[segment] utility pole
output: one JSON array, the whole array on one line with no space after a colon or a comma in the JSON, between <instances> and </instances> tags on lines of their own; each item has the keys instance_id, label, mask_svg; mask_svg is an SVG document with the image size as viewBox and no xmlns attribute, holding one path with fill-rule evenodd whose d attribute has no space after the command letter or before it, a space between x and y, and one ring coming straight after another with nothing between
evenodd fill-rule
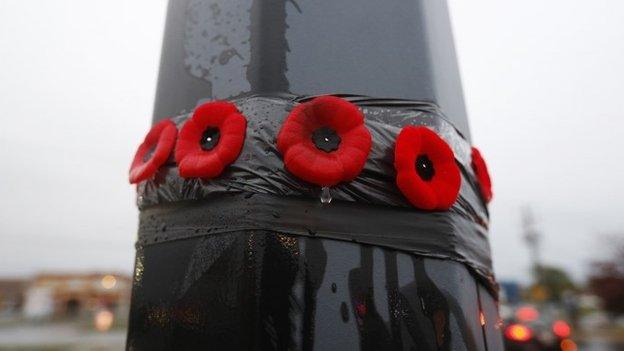
<instances>
[{"instance_id":1,"label":"utility pole","mask_svg":"<svg viewBox=\"0 0 624 351\"><path fill-rule=\"evenodd\" d=\"M536 227L535 219L530 207L525 207L522 212L522 219L523 237L528 247L530 255L532 273L534 278L535 283L539 283L541 280L541 269L540 250L542 235Z\"/></svg>"}]
</instances>

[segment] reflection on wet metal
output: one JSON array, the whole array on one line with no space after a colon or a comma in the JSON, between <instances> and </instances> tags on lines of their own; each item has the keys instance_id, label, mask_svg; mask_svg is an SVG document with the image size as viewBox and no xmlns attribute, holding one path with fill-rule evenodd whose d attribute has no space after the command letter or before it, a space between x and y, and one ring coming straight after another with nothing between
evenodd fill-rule
<instances>
[{"instance_id":1,"label":"reflection on wet metal","mask_svg":"<svg viewBox=\"0 0 624 351\"><path fill-rule=\"evenodd\" d=\"M482 313L483 313L486 321L486 324L482 326L486 344L488 350L504 350L502 333L503 335L503 321L500 316L498 310L498 303L484 287L478 285L478 296Z\"/></svg>"},{"instance_id":2,"label":"reflection on wet metal","mask_svg":"<svg viewBox=\"0 0 624 351\"><path fill-rule=\"evenodd\" d=\"M143 259L144 261L143 251L139 248L137 248L136 253L135 264L134 271L133 286L140 286L142 283L142 279L144 270Z\"/></svg>"},{"instance_id":3,"label":"reflection on wet metal","mask_svg":"<svg viewBox=\"0 0 624 351\"><path fill-rule=\"evenodd\" d=\"M477 288L467 269L458 263L417 257L392 250L345 242L280 234L268 231L241 231L224 235L209 235L139 247L142 259L137 261L135 279L128 337L128 348L138 350L185 349L210 344L216 349L247 350L327 350L336 348L354 350L423 350L482 349L483 337L479 320Z\"/></svg>"},{"instance_id":4,"label":"reflection on wet metal","mask_svg":"<svg viewBox=\"0 0 624 351\"><path fill-rule=\"evenodd\" d=\"M480 324L482 315L488 321L497 320L494 286L486 234L488 216L471 175L469 134L445 0L397 0L392 6L380 1L345 0L324 2L236 0L170 0L154 115L154 121L173 116L179 127L196 105L206 100L230 99L249 120L245 147L237 161L218 180L180 179L175 167L162 167L153 180L139 184L137 203L142 210L127 345L128 350L214 349L219 350L481 350L499 350L495 323ZM273 142L283 120L295 105L317 94L341 94L362 109L375 142L365 169L357 180L320 191L287 174ZM452 148L465 176L457 205L446 215L414 212L394 186L391 149L398 130L407 125L422 125L434 129ZM382 226L360 219L376 212L389 223ZM361 211L376 205L379 212ZM227 200L230 195L241 195L233 201Z\"/></svg>"},{"instance_id":5,"label":"reflection on wet metal","mask_svg":"<svg viewBox=\"0 0 624 351\"><path fill-rule=\"evenodd\" d=\"M192 110L201 100L234 98L244 94L289 93L307 95L346 93L391 98L429 101L438 105L467 138L469 133L455 51L446 2L437 0L395 0L391 6L381 1L344 0L320 2L284 0L261 1L245 0L178 0L170 2L167 19L155 109L155 120Z\"/></svg>"},{"instance_id":6,"label":"reflection on wet metal","mask_svg":"<svg viewBox=\"0 0 624 351\"><path fill-rule=\"evenodd\" d=\"M249 29L251 0L219 1L191 0L188 4L184 39L184 64L188 73L192 76L203 80L210 84L213 98L222 99L249 91L251 87L246 77L246 68L249 64L251 57L251 45L250 40L251 34Z\"/></svg>"}]
</instances>

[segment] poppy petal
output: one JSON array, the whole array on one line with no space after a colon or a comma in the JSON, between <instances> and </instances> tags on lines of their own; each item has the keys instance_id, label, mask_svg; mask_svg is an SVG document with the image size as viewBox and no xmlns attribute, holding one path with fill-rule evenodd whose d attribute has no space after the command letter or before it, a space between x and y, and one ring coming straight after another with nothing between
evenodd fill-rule
<instances>
[{"instance_id":1,"label":"poppy petal","mask_svg":"<svg viewBox=\"0 0 624 351\"><path fill-rule=\"evenodd\" d=\"M477 179L479 185L479 189L482 196L486 203L489 203L493 197L492 187L491 180L488 169L487 165L480 152L476 147L472 147L472 167Z\"/></svg>"},{"instance_id":2,"label":"poppy petal","mask_svg":"<svg viewBox=\"0 0 624 351\"><path fill-rule=\"evenodd\" d=\"M332 96L322 96L297 106L286 118L278 135L277 148L283 156L286 169L296 176L308 182L322 186L332 186L344 181L352 180L360 173L366 162L372 143L370 133L364 124L364 118L357 106L343 99ZM337 149L317 147L313 141L313 134L320 128L330 128L329 133L334 133Z\"/></svg>"},{"instance_id":3,"label":"poppy petal","mask_svg":"<svg viewBox=\"0 0 624 351\"><path fill-rule=\"evenodd\" d=\"M418 208L426 210L434 210L437 206L437 198L435 192L430 187L417 177L417 175L404 172L398 174L396 180L397 185L404 195L412 205Z\"/></svg>"},{"instance_id":4,"label":"poppy petal","mask_svg":"<svg viewBox=\"0 0 624 351\"><path fill-rule=\"evenodd\" d=\"M246 119L238 110L234 104L224 101L216 101L204 104L196 108L192 117L183 126L176 145L175 158L179 166L179 174L185 178L202 178L209 179L218 176L224 169L228 165L235 161L242 150L246 131ZM209 150L202 148L202 139L207 128L218 128L219 138L217 144Z\"/></svg>"},{"instance_id":5,"label":"poppy petal","mask_svg":"<svg viewBox=\"0 0 624 351\"><path fill-rule=\"evenodd\" d=\"M167 119L160 122L153 126L146 136L143 142L138 148L130 168L129 177L130 183L134 184L150 178L154 175L160 166L166 162L174 147L177 134L177 129L175 125L172 121Z\"/></svg>"},{"instance_id":6,"label":"poppy petal","mask_svg":"<svg viewBox=\"0 0 624 351\"><path fill-rule=\"evenodd\" d=\"M396 141L394 166L397 172L396 182L399 189L413 206L425 210L445 210L451 207L458 197L461 181L461 176L451 148L436 133L425 127L408 126L402 129ZM428 178L423 179L416 168L420 156L424 156L433 168L432 173Z\"/></svg>"},{"instance_id":7,"label":"poppy petal","mask_svg":"<svg viewBox=\"0 0 624 351\"><path fill-rule=\"evenodd\" d=\"M359 165L365 163L368 155L368 152L362 150L351 146L343 146L339 153L335 154L337 159L341 164L343 168L343 179L347 181L351 180L355 178L361 173L362 169Z\"/></svg>"},{"instance_id":8,"label":"poppy petal","mask_svg":"<svg viewBox=\"0 0 624 351\"><path fill-rule=\"evenodd\" d=\"M195 152L184 157L179 164L179 172L181 177L188 178L213 178L219 175L223 171L224 165L217 152Z\"/></svg>"},{"instance_id":9,"label":"poppy petal","mask_svg":"<svg viewBox=\"0 0 624 351\"><path fill-rule=\"evenodd\" d=\"M223 101L215 101L200 105L195 110L192 118L204 127L211 126L219 126L232 114L238 114L239 112L235 105L229 102Z\"/></svg>"},{"instance_id":10,"label":"poppy petal","mask_svg":"<svg viewBox=\"0 0 624 351\"><path fill-rule=\"evenodd\" d=\"M343 99L333 96L322 96L315 99L313 104L310 107L311 112L316 116L321 125L329 125L339 133L345 132L364 123L364 118L357 106Z\"/></svg>"}]
</instances>

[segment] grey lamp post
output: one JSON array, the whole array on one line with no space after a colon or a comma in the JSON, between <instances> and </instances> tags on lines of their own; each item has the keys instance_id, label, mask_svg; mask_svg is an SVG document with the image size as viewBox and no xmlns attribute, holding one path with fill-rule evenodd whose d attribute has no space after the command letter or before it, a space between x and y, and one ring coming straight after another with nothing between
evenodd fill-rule
<instances>
[{"instance_id":1,"label":"grey lamp post","mask_svg":"<svg viewBox=\"0 0 624 351\"><path fill-rule=\"evenodd\" d=\"M282 120L296 105L322 94L336 94L360 106L372 127L379 121L381 130L397 131L401 124L396 121L402 110L414 117L410 121L426 121L460 145L469 145L470 136L446 3L440 0L405 0L387 1L357 0L307 1L293 0L169 0L153 122L172 117L180 127L198 104L216 99L233 101L249 119L246 144L238 161L218 180L185 180L178 177L172 160L153 180L139 185L141 217L127 348L131 350L197 349L226 350L503 350L486 230L487 211L468 180L463 184L460 197L474 213L458 214L475 232L465 233L444 215L412 210L405 206L382 206L405 202L394 187L391 168L372 166L365 176L380 182L378 187L362 182L333 188L334 200L330 205L319 204L316 189L297 182L281 170L282 162L272 143ZM373 133L373 152L383 164L388 152L377 133Z\"/></svg>"}]
</instances>

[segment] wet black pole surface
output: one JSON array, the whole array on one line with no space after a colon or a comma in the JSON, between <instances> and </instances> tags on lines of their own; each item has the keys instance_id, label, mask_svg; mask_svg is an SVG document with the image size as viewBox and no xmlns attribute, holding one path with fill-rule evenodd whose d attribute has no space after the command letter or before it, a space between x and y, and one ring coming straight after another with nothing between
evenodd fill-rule
<instances>
[{"instance_id":1,"label":"wet black pole surface","mask_svg":"<svg viewBox=\"0 0 624 351\"><path fill-rule=\"evenodd\" d=\"M502 350L495 300L462 263L416 256L397 250L350 242L264 230L246 230L212 235L208 229L192 228L187 239L145 244L138 242L127 350ZM402 0L390 3L352 0L317 2L241 0L220 1L170 0L153 121L189 112L202 101L238 98L253 94L270 95L288 94L309 95L337 93L432 102L437 105L465 137L470 138L446 6L443 0ZM164 223L161 234L166 237L168 228Z\"/></svg>"},{"instance_id":2,"label":"wet black pole surface","mask_svg":"<svg viewBox=\"0 0 624 351\"><path fill-rule=\"evenodd\" d=\"M364 245L257 231L250 231L209 236L143 247L138 252L128 346L135 349L195 349L207 345L219 350L439 350L485 350L484 332L479 322L479 294L486 294L461 264L440 260L421 258L395 251ZM495 311L483 310L492 323L496 323Z\"/></svg>"},{"instance_id":3,"label":"wet black pole surface","mask_svg":"<svg viewBox=\"0 0 624 351\"><path fill-rule=\"evenodd\" d=\"M291 93L297 95L312 95L340 93L432 102L439 106L449 119L468 138L469 130L446 1L436 0L397 0L390 3L371 0L348 0L316 2L293 0L242 0L220 1L196 0L171 0L169 4L154 114L154 119L158 120L192 110L198 102L209 99L226 99L248 94Z\"/></svg>"}]
</instances>

